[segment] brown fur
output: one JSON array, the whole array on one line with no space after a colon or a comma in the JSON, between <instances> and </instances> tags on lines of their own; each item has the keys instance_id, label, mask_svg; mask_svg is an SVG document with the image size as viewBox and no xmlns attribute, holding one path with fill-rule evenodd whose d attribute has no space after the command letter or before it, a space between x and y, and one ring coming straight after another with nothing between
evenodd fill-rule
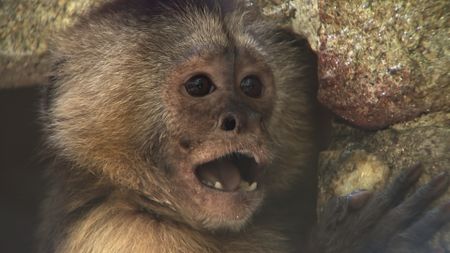
<instances>
[{"instance_id":1,"label":"brown fur","mask_svg":"<svg viewBox=\"0 0 450 253\"><path fill-rule=\"evenodd\" d=\"M43 211L44 220L39 232L41 252L296 252L314 217L314 180L303 182L302 178L312 179L315 156L312 89L316 81L315 58L305 41L241 8L210 1L157 1L131 0L112 2L93 12L58 38L53 54L57 63L49 104L44 116L48 124L48 143L56 155L49 169L50 190ZM235 150L245 150L256 154L267 166L262 183L264 187L255 193L239 197L224 197L224 193L198 194L203 189L190 183L190 170L183 170L197 161L204 161ZM208 98L196 100L180 94L180 84L195 71L214 73L219 89ZM239 97L229 84L246 73L257 73L267 86L265 96L258 100ZM242 131L234 135L215 130L215 118L224 111L236 109L236 112L251 116L242 121ZM255 117L260 117L264 127L256 123Z\"/></svg>"}]
</instances>

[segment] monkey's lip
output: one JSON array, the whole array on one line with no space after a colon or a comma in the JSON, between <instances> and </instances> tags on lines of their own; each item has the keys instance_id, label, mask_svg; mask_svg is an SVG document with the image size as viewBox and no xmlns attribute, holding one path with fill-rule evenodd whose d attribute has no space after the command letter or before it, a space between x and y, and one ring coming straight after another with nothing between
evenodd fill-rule
<instances>
[{"instance_id":1,"label":"monkey's lip","mask_svg":"<svg viewBox=\"0 0 450 253\"><path fill-rule=\"evenodd\" d=\"M237 152L233 152L212 160L206 162L199 165L195 168L195 174L198 180L204 185L210 188L221 191L229 192L242 191L246 192L255 191L258 187L258 179L261 173L262 169L253 156L249 154Z\"/></svg>"}]
</instances>

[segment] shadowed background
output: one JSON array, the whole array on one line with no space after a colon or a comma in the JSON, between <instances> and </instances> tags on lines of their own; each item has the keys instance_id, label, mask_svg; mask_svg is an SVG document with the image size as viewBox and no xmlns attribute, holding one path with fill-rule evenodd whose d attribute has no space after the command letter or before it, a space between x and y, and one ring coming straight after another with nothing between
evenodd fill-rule
<instances>
[{"instance_id":1,"label":"shadowed background","mask_svg":"<svg viewBox=\"0 0 450 253\"><path fill-rule=\"evenodd\" d=\"M37 155L39 149L40 129L37 121L38 101L39 93L38 88L32 88L10 89L0 90L0 252L11 253L33 252L32 248L33 232L38 222L38 207L43 191L42 168L39 164L39 159Z\"/></svg>"}]
</instances>

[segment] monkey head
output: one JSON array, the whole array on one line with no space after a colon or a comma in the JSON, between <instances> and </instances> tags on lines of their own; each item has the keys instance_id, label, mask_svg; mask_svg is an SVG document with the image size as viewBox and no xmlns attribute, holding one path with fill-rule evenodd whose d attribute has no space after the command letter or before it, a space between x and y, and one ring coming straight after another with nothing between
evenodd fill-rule
<instances>
[{"instance_id":1,"label":"monkey head","mask_svg":"<svg viewBox=\"0 0 450 253\"><path fill-rule=\"evenodd\" d=\"M92 13L55 40L54 57L57 62L50 106L47 114L50 122L50 143L81 173L91 173L119 190L133 191L147 198L150 206L159 205L159 212L193 226L208 229L226 229L237 230L247 223L260 206L265 196L281 191L308 166L314 149L311 120L312 100L312 85L315 80L315 59L306 41L240 8L230 11L220 6L220 2L206 1L154 1L132 0L112 2Z\"/></svg>"}]
</instances>

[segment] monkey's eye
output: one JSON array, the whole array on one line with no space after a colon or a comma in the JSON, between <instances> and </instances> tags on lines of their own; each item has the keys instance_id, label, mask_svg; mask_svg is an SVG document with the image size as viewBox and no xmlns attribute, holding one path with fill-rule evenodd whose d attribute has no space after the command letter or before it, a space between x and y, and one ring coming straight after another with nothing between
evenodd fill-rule
<instances>
[{"instance_id":1,"label":"monkey's eye","mask_svg":"<svg viewBox=\"0 0 450 253\"><path fill-rule=\"evenodd\" d=\"M241 81L240 86L241 89L247 96L255 98L259 98L261 96L262 92L263 85L262 84L258 77L254 76L255 75L251 75L246 77Z\"/></svg>"},{"instance_id":2,"label":"monkey's eye","mask_svg":"<svg viewBox=\"0 0 450 253\"><path fill-rule=\"evenodd\" d=\"M213 92L215 88L214 84L212 82L208 77L202 75L198 75L189 79L184 85L186 90L188 94L194 97L200 97L205 96Z\"/></svg>"}]
</instances>

